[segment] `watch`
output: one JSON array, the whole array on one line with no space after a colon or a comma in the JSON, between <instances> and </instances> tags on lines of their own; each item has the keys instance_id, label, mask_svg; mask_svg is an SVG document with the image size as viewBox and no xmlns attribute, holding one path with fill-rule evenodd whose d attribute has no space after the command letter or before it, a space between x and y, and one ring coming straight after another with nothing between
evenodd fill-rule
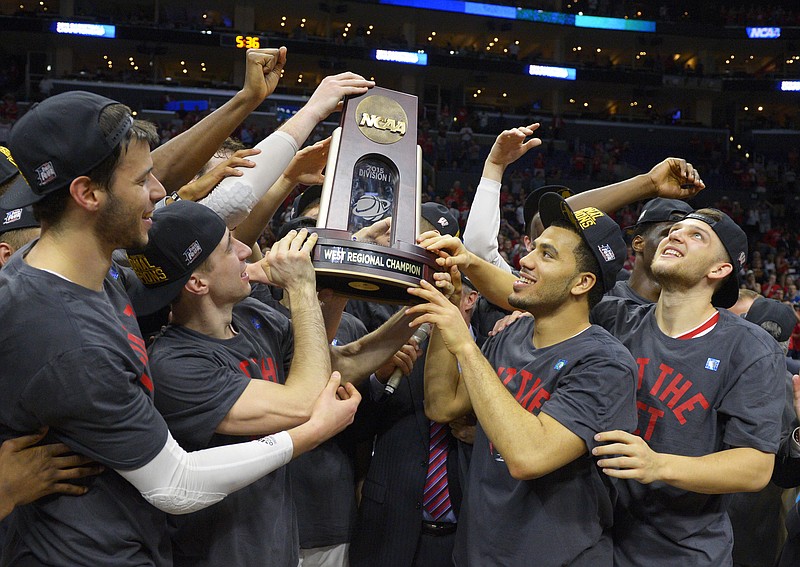
<instances>
[{"instance_id":1,"label":"watch","mask_svg":"<svg viewBox=\"0 0 800 567\"><path fill-rule=\"evenodd\" d=\"M177 191L173 191L169 196L170 199L174 202L180 201L181 199Z\"/></svg>"}]
</instances>

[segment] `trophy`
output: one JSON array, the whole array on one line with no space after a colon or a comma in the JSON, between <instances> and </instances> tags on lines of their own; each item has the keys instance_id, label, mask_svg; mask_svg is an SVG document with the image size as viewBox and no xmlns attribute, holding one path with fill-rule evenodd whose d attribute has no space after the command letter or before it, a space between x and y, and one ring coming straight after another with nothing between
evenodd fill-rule
<instances>
[{"instance_id":1,"label":"trophy","mask_svg":"<svg viewBox=\"0 0 800 567\"><path fill-rule=\"evenodd\" d=\"M322 190L316 231L319 236L312 258L319 286L331 288L340 294L355 298L392 303L411 303L416 300L406 292L406 288L418 286L420 278L433 283L433 273L440 270L435 261L436 255L415 244L419 229L421 194L421 150L417 145L417 96L376 87L360 96L345 99L340 126L333 132ZM391 216L391 233L389 246L354 239L353 233Z\"/></svg>"}]
</instances>

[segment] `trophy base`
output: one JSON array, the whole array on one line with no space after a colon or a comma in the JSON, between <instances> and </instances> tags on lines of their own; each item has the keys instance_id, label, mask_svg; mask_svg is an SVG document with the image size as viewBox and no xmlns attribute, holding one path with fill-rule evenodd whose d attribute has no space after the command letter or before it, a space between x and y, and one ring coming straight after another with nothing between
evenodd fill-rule
<instances>
[{"instance_id":1,"label":"trophy base","mask_svg":"<svg viewBox=\"0 0 800 567\"><path fill-rule=\"evenodd\" d=\"M435 261L436 255L418 246L402 242L395 242L394 248L352 240L350 233L341 230L318 228L313 230L320 235L312 253L312 262L316 272L318 287L332 289L339 294L353 298L387 303L404 304L419 303L418 299L407 293L407 287L418 287L421 278L434 285L433 273L441 271Z\"/></svg>"}]
</instances>

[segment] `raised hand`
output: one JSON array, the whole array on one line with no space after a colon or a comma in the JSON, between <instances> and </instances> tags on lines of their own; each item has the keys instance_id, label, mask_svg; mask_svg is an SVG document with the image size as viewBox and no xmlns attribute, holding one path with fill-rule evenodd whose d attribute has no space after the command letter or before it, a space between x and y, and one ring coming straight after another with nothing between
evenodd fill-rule
<instances>
[{"instance_id":1,"label":"raised hand","mask_svg":"<svg viewBox=\"0 0 800 567\"><path fill-rule=\"evenodd\" d=\"M504 169L509 165L524 155L531 149L541 145L542 142L540 138L530 138L526 143L525 139L530 136L540 127L540 123L534 123L527 126L521 126L504 131L499 134L494 143L486 160L486 164L500 167Z\"/></svg>"},{"instance_id":2,"label":"raised hand","mask_svg":"<svg viewBox=\"0 0 800 567\"><path fill-rule=\"evenodd\" d=\"M303 227L299 232L295 230L290 231L286 236L275 244L260 263L270 282L287 290L291 296L292 289L308 286L315 290L316 280L314 269L311 260L310 253L317 241L317 233L310 233Z\"/></svg>"},{"instance_id":3,"label":"raised hand","mask_svg":"<svg viewBox=\"0 0 800 567\"><path fill-rule=\"evenodd\" d=\"M283 174L291 183L292 185L301 184L309 186L322 184L324 180L324 176L322 173L326 165L331 138L329 137L324 140L317 142L298 151Z\"/></svg>"},{"instance_id":4,"label":"raised hand","mask_svg":"<svg viewBox=\"0 0 800 567\"><path fill-rule=\"evenodd\" d=\"M365 93L368 89L375 85L374 81L367 80L360 75L350 72L346 72L325 77L314 92L304 108L314 113L318 123L335 111L345 96L358 95Z\"/></svg>"},{"instance_id":5,"label":"raised hand","mask_svg":"<svg viewBox=\"0 0 800 567\"><path fill-rule=\"evenodd\" d=\"M671 157L664 160L652 168L648 174L658 197L677 199L689 199L706 187L701 179L699 172L689 163L685 159Z\"/></svg>"},{"instance_id":6,"label":"raised hand","mask_svg":"<svg viewBox=\"0 0 800 567\"><path fill-rule=\"evenodd\" d=\"M469 253L463 243L459 238L450 236L443 236L435 231L428 231L420 235L417 239L417 244L422 247L439 254L440 257L436 259L438 265L447 268L454 266L458 266L464 268L470 265L471 257L471 253Z\"/></svg>"},{"instance_id":7,"label":"raised hand","mask_svg":"<svg viewBox=\"0 0 800 567\"><path fill-rule=\"evenodd\" d=\"M408 288L408 293L427 302L415 305L407 309L407 315L414 315L415 319L409 325L416 327L424 323L429 323L436 326L449 352L456 355L466 346L474 342L459 307L450 302L442 293L425 280L421 280L419 288Z\"/></svg>"},{"instance_id":8,"label":"raised hand","mask_svg":"<svg viewBox=\"0 0 800 567\"><path fill-rule=\"evenodd\" d=\"M286 63L287 53L286 47L278 48L248 49L246 55L245 81L242 90L248 97L260 103L275 90L280 79L282 71Z\"/></svg>"},{"instance_id":9,"label":"raised hand","mask_svg":"<svg viewBox=\"0 0 800 567\"><path fill-rule=\"evenodd\" d=\"M261 149L252 149L242 149L235 152L226 160L222 162L198 178L182 187L178 192L179 196L183 199L198 201L207 196L225 177L238 177L244 174L239 168L250 168L255 167L255 163L245 158L261 153Z\"/></svg>"}]
</instances>

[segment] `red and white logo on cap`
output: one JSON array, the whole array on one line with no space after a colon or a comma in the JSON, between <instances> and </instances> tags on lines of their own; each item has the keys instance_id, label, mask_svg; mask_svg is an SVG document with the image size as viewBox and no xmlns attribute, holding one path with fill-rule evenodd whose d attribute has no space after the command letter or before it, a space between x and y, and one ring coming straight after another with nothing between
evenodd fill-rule
<instances>
[{"instance_id":1,"label":"red and white logo on cap","mask_svg":"<svg viewBox=\"0 0 800 567\"><path fill-rule=\"evenodd\" d=\"M2 225L6 225L18 221L22 218L22 214L23 208L20 208L8 211L7 211Z\"/></svg>"}]
</instances>

